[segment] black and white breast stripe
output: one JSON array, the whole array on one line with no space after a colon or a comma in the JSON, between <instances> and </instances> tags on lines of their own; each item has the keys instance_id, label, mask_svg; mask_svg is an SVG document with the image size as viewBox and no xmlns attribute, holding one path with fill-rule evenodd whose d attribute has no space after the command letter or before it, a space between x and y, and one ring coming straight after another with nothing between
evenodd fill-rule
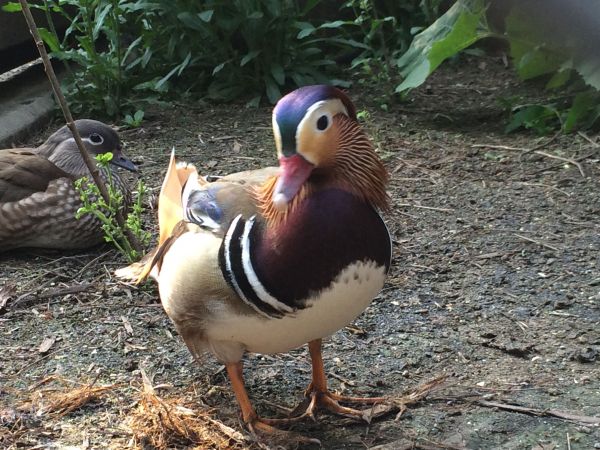
<instances>
[{"instance_id":1,"label":"black and white breast stripe","mask_svg":"<svg viewBox=\"0 0 600 450\"><path fill-rule=\"evenodd\" d=\"M293 313L295 309L278 300L270 294L260 280L253 266L251 255L252 247L252 230L255 225L255 215L245 221L240 214L231 222L219 251L219 262L222 273L228 283L245 303L262 315L268 318L280 318L287 314Z\"/></svg>"}]
</instances>

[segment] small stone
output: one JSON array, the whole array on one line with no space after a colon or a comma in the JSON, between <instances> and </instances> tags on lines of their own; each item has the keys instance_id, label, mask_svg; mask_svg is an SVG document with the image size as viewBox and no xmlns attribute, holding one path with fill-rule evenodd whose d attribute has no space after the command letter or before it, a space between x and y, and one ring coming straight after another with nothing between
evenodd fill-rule
<instances>
[{"instance_id":1,"label":"small stone","mask_svg":"<svg viewBox=\"0 0 600 450\"><path fill-rule=\"evenodd\" d=\"M594 348L590 347L586 347L588 348L581 349L577 354L575 357L576 360L582 363L590 363L596 361L598 354L597 352Z\"/></svg>"}]
</instances>

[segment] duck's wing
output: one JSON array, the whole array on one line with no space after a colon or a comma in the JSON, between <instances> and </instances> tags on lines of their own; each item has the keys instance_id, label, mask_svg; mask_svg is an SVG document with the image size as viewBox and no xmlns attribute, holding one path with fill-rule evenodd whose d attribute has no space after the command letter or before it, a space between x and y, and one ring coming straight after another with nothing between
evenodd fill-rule
<instances>
[{"instance_id":1,"label":"duck's wing","mask_svg":"<svg viewBox=\"0 0 600 450\"><path fill-rule=\"evenodd\" d=\"M237 216L250 217L258 212L255 189L277 174L279 168L272 167L235 173L222 177L205 177L199 176L194 166L183 162L177 163L173 153L161 190L158 209L159 229L159 237L158 246L141 261L116 272L117 276L142 283L149 275L157 275L164 256L175 242L184 234L193 231L210 233L219 238L223 238L228 227Z\"/></svg>"},{"instance_id":2,"label":"duck's wing","mask_svg":"<svg viewBox=\"0 0 600 450\"><path fill-rule=\"evenodd\" d=\"M45 158L34 153L34 149L10 149L6 150L0 150L0 204L10 202L15 202L26 198L37 192L45 192L52 181L62 178L71 179L70 175L57 167Z\"/></svg>"},{"instance_id":3,"label":"duck's wing","mask_svg":"<svg viewBox=\"0 0 600 450\"><path fill-rule=\"evenodd\" d=\"M62 249L70 249L83 248L101 242L102 237L98 230L98 225L91 216L77 220L75 216L81 204L73 183L73 177L57 167L49 161L27 149L0 151L0 252L22 247L32 247Z\"/></svg>"}]
</instances>

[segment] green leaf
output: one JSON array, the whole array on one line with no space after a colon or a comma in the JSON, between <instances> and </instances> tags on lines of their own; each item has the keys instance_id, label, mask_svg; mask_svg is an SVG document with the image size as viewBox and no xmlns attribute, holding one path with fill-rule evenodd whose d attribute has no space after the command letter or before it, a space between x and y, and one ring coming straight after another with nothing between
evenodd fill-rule
<instances>
[{"instance_id":1,"label":"green leaf","mask_svg":"<svg viewBox=\"0 0 600 450\"><path fill-rule=\"evenodd\" d=\"M558 116L555 109L547 105L530 105L522 108L513 114L512 118L509 124L506 126L505 131L509 133L521 127L533 129L540 134L547 134L549 130L548 121Z\"/></svg>"},{"instance_id":2,"label":"green leaf","mask_svg":"<svg viewBox=\"0 0 600 450\"><path fill-rule=\"evenodd\" d=\"M50 49L51 52L57 52L61 50L60 45L55 35L51 32L45 28L38 28L39 33L43 40Z\"/></svg>"},{"instance_id":3,"label":"green leaf","mask_svg":"<svg viewBox=\"0 0 600 450\"><path fill-rule=\"evenodd\" d=\"M595 105L595 97L589 93L591 92L583 92L576 95L573 101L572 105L567 114L567 116L563 125L563 130L565 133L569 133L575 130L578 126L582 124L584 120L592 111L592 109Z\"/></svg>"},{"instance_id":4,"label":"green leaf","mask_svg":"<svg viewBox=\"0 0 600 450\"><path fill-rule=\"evenodd\" d=\"M357 41L353 39L337 38L331 37L333 38L322 38L309 40L308 44L312 46L317 43L330 44L338 44L344 47L348 47L361 48L369 51L370 47L363 43Z\"/></svg>"},{"instance_id":5,"label":"green leaf","mask_svg":"<svg viewBox=\"0 0 600 450\"><path fill-rule=\"evenodd\" d=\"M159 92L165 92L169 89L168 88L166 84L169 79L176 73L179 71L180 67L176 66L163 77L156 82L153 87L153 89Z\"/></svg>"},{"instance_id":6,"label":"green leaf","mask_svg":"<svg viewBox=\"0 0 600 450\"><path fill-rule=\"evenodd\" d=\"M271 66L270 70L271 74L276 82L280 85L283 85L285 81L285 73L283 67L279 64L274 62Z\"/></svg>"},{"instance_id":7,"label":"green leaf","mask_svg":"<svg viewBox=\"0 0 600 450\"><path fill-rule=\"evenodd\" d=\"M308 0L304 2L304 7L302 11L301 12L301 16L304 16L311 10L321 2L321 0Z\"/></svg>"},{"instance_id":8,"label":"green leaf","mask_svg":"<svg viewBox=\"0 0 600 450\"><path fill-rule=\"evenodd\" d=\"M146 67L151 58L153 54L153 52L149 46L144 53L141 63L144 68Z\"/></svg>"},{"instance_id":9,"label":"green leaf","mask_svg":"<svg viewBox=\"0 0 600 450\"><path fill-rule=\"evenodd\" d=\"M322 29L336 29L341 27L344 25L349 24L354 25L354 22L350 21L346 21L338 20L336 21L323 23L317 28Z\"/></svg>"},{"instance_id":10,"label":"green leaf","mask_svg":"<svg viewBox=\"0 0 600 450\"><path fill-rule=\"evenodd\" d=\"M106 30L110 30L110 26L105 25L106 16L112 9L112 4L109 3L102 8L99 13L96 13L94 20L94 26L92 32L93 38L97 40L100 30L104 30L106 33Z\"/></svg>"},{"instance_id":11,"label":"green leaf","mask_svg":"<svg viewBox=\"0 0 600 450\"><path fill-rule=\"evenodd\" d=\"M178 72L177 73L178 76L181 75L181 74L186 67L188 67L189 64L191 59L191 52L188 52L187 56L186 57L182 63L178 66L179 68Z\"/></svg>"},{"instance_id":12,"label":"green leaf","mask_svg":"<svg viewBox=\"0 0 600 450\"><path fill-rule=\"evenodd\" d=\"M281 97L281 93L277 85L274 81L270 76L265 76L264 78L266 89L267 96L270 102L274 105Z\"/></svg>"},{"instance_id":13,"label":"green leaf","mask_svg":"<svg viewBox=\"0 0 600 450\"><path fill-rule=\"evenodd\" d=\"M259 19L263 18L264 15L263 12L259 11L256 11L247 16L247 19Z\"/></svg>"},{"instance_id":14,"label":"green leaf","mask_svg":"<svg viewBox=\"0 0 600 450\"><path fill-rule=\"evenodd\" d=\"M213 16L214 10L206 10L206 11L199 13L198 16L201 20L207 23L210 22Z\"/></svg>"},{"instance_id":15,"label":"green leaf","mask_svg":"<svg viewBox=\"0 0 600 450\"><path fill-rule=\"evenodd\" d=\"M21 12L22 10L21 5L20 3L12 2L8 2L8 3L2 6L2 10L6 12Z\"/></svg>"},{"instance_id":16,"label":"green leaf","mask_svg":"<svg viewBox=\"0 0 600 450\"><path fill-rule=\"evenodd\" d=\"M255 58L261 53L261 50L253 50L248 53L241 59L240 63L240 67L242 67Z\"/></svg>"},{"instance_id":17,"label":"green leaf","mask_svg":"<svg viewBox=\"0 0 600 450\"><path fill-rule=\"evenodd\" d=\"M132 42L131 43L127 48L122 58L122 61L127 61L128 58L131 53L142 41L142 36L140 36Z\"/></svg>"},{"instance_id":18,"label":"green leaf","mask_svg":"<svg viewBox=\"0 0 600 450\"><path fill-rule=\"evenodd\" d=\"M485 0L459 0L443 15L430 26L415 37L406 53L399 59L397 63L404 80L401 84L396 87L396 92L403 92L421 85L432 72L446 59L452 56L481 39L490 35L490 30L484 25L485 13Z\"/></svg>"},{"instance_id":19,"label":"green leaf","mask_svg":"<svg viewBox=\"0 0 600 450\"><path fill-rule=\"evenodd\" d=\"M246 108L258 108L258 107L260 104L261 96L259 95L254 97L245 104Z\"/></svg>"},{"instance_id":20,"label":"green leaf","mask_svg":"<svg viewBox=\"0 0 600 450\"><path fill-rule=\"evenodd\" d=\"M532 0L522 0L514 3L506 20L506 32L510 42L511 54L519 75L522 79L526 79L574 68L588 85L600 90L600 55L591 49L590 27L586 25L589 17L596 17L600 15L600 2L585 0L570 0L568 10L561 10L558 4L549 3L546 11L541 15L539 2ZM564 72L549 82L551 88L562 86L567 82ZM555 20L561 14L565 14L565 20ZM582 26L573 26L580 22Z\"/></svg>"},{"instance_id":21,"label":"green leaf","mask_svg":"<svg viewBox=\"0 0 600 450\"><path fill-rule=\"evenodd\" d=\"M297 35L297 39L302 39L312 34L316 31L316 28L312 27L313 28L305 28L300 31Z\"/></svg>"},{"instance_id":22,"label":"green leaf","mask_svg":"<svg viewBox=\"0 0 600 450\"><path fill-rule=\"evenodd\" d=\"M316 29L311 23L307 22L296 22L295 21L294 26L300 30L296 37L298 39L302 39L312 34L316 31Z\"/></svg>"},{"instance_id":23,"label":"green leaf","mask_svg":"<svg viewBox=\"0 0 600 450\"><path fill-rule=\"evenodd\" d=\"M557 89L564 86L571 78L572 74L572 70L570 68L566 69L562 69L558 70L546 84L546 89Z\"/></svg>"},{"instance_id":24,"label":"green leaf","mask_svg":"<svg viewBox=\"0 0 600 450\"><path fill-rule=\"evenodd\" d=\"M224 67L226 63L226 62L219 64L213 68L212 75L214 75L221 71Z\"/></svg>"},{"instance_id":25,"label":"green leaf","mask_svg":"<svg viewBox=\"0 0 600 450\"><path fill-rule=\"evenodd\" d=\"M201 20L198 16L193 14L189 12L182 12L177 15L177 17L183 24L192 29L200 31L204 29L205 25L205 21Z\"/></svg>"}]
</instances>

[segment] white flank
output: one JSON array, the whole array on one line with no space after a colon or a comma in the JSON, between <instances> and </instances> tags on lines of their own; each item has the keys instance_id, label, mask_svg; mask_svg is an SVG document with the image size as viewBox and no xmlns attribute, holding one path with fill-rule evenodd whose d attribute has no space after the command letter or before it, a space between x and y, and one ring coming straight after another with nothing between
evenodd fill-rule
<instances>
[{"instance_id":1,"label":"white flank","mask_svg":"<svg viewBox=\"0 0 600 450\"><path fill-rule=\"evenodd\" d=\"M307 109L305 115L297 125L295 138L297 146L301 141L300 136L304 133L312 134L320 131L315 128L316 120L322 115L326 115L330 123L334 115L341 113L348 116L347 110L343 103L339 98L332 99L322 100L314 103ZM303 153L304 149L300 148L297 148L297 153L301 154L308 162L315 164L309 157Z\"/></svg>"},{"instance_id":2,"label":"white flank","mask_svg":"<svg viewBox=\"0 0 600 450\"><path fill-rule=\"evenodd\" d=\"M253 290L261 301L271 306L281 312L292 313L294 309L278 300L270 294L267 291L258 278L251 262L251 251L249 235L254 224L256 215L246 221L241 242L243 269Z\"/></svg>"},{"instance_id":3,"label":"white flank","mask_svg":"<svg viewBox=\"0 0 600 450\"><path fill-rule=\"evenodd\" d=\"M386 268L371 262L356 262L343 269L330 286L312 298L308 299L306 308L298 310L292 315L266 320L260 317L239 314L232 310L228 310L214 316L207 325L206 334L211 350L218 355L225 355L234 342L251 352L269 354L289 351L310 341L331 335L352 321L367 307L382 288L386 274Z\"/></svg>"}]
</instances>

